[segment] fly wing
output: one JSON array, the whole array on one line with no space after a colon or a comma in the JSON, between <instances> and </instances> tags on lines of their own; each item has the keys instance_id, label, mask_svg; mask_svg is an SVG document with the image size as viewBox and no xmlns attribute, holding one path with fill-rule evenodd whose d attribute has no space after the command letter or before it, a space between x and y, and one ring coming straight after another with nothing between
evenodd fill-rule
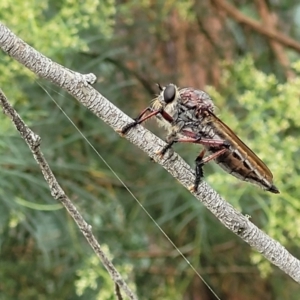
<instances>
[{"instance_id":1,"label":"fly wing","mask_svg":"<svg viewBox=\"0 0 300 300\"><path fill-rule=\"evenodd\" d=\"M230 144L230 145L236 149L240 149L240 151L244 153L256 164L257 168L261 170L268 178L273 179L273 175L269 169L261 159L242 141L227 125L211 112L209 112L209 118L212 123L216 129L220 132L221 132L225 133L226 139Z\"/></svg>"}]
</instances>

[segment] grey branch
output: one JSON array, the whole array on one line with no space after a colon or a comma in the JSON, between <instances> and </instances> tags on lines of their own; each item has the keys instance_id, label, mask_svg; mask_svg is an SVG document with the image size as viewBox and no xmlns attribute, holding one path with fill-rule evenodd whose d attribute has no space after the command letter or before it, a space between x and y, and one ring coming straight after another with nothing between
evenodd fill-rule
<instances>
[{"instance_id":1,"label":"grey branch","mask_svg":"<svg viewBox=\"0 0 300 300\"><path fill-rule=\"evenodd\" d=\"M67 196L57 181L40 149L41 138L30 129L24 122L15 110L9 103L2 90L0 88L0 104L2 107L5 114L10 117L16 128L29 147L42 172L44 177L50 188L51 194L54 198L62 203L72 217L90 245L108 271L116 286L121 287L129 298L135 300L137 298L130 289L120 275L111 262L106 256L92 232L92 228L83 218L69 198Z\"/></svg>"},{"instance_id":2,"label":"grey branch","mask_svg":"<svg viewBox=\"0 0 300 300\"><path fill-rule=\"evenodd\" d=\"M53 62L38 52L14 35L10 30L0 23L0 46L4 51L17 60L39 76L49 80L66 90L91 111L116 131L120 129L126 124L133 121L91 86L85 76L74 72L63 67ZM300 283L300 261L293 256L281 245L259 229L244 216L236 210L210 187L207 183L204 182L199 186L198 193L193 195L206 206L220 221L225 226L241 238L260 253L273 264L277 266L295 280ZM149 155L152 159L160 164L186 188L192 185L195 179L193 171L187 163L175 153L171 155L161 158L155 153L165 145L164 142L146 129L141 126L137 126L128 133L125 137L131 142Z\"/></svg>"}]
</instances>

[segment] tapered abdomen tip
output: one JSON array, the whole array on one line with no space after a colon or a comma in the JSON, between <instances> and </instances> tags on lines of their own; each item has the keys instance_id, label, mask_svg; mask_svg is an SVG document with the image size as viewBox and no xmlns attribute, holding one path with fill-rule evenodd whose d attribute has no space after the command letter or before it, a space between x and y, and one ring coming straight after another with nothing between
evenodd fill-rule
<instances>
[{"instance_id":1,"label":"tapered abdomen tip","mask_svg":"<svg viewBox=\"0 0 300 300\"><path fill-rule=\"evenodd\" d=\"M273 185L267 190L270 192L277 194L281 193L280 192L275 185Z\"/></svg>"}]
</instances>

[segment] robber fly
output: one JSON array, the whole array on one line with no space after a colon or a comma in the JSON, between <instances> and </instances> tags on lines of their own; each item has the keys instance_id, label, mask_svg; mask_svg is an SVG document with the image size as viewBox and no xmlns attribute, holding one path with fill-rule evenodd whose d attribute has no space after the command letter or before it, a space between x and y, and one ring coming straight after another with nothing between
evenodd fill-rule
<instances>
[{"instance_id":1,"label":"robber fly","mask_svg":"<svg viewBox=\"0 0 300 300\"><path fill-rule=\"evenodd\" d=\"M168 144L158 152L162 157L170 147L177 142L195 143L203 145L204 149L197 157L195 161L196 165L195 171L196 175L193 190L197 191L200 181L203 176L202 166L214 159L216 163L227 172L241 180L247 181L257 185L267 191L274 193L280 193L273 183L273 176L271 172L268 168L253 151L244 144L228 126L221 121L214 113L214 105L209 95L202 91L191 88L178 89L174 84L170 84L165 87L159 85L160 93L153 101L152 106L147 108L131 123L122 128L121 133L124 134L131 128L154 116L155 116L159 124L167 130L168 134L166 140ZM205 151L209 151L209 155L205 157Z\"/></svg>"}]
</instances>

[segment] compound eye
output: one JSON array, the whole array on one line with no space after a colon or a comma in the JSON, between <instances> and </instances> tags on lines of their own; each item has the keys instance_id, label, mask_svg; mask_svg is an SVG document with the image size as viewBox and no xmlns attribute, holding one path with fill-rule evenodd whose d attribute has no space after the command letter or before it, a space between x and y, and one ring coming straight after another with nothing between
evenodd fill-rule
<instances>
[{"instance_id":1,"label":"compound eye","mask_svg":"<svg viewBox=\"0 0 300 300\"><path fill-rule=\"evenodd\" d=\"M164 100L167 104L171 102L175 99L176 91L176 89L174 85L168 85L165 89L163 93Z\"/></svg>"}]
</instances>

